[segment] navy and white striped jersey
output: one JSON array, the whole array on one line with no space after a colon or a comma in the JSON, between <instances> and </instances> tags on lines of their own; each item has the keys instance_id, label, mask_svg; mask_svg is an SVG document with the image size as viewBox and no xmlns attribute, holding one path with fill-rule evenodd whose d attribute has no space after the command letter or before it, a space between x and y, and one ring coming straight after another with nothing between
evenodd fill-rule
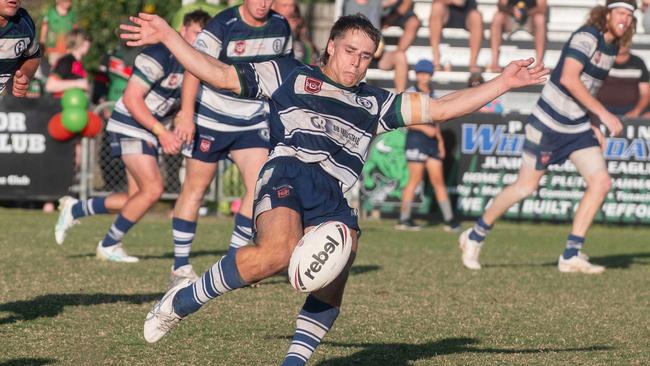
<instances>
[{"instance_id":1,"label":"navy and white striped jersey","mask_svg":"<svg viewBox=\"0 0 650 366\"><path fill-rule=\"evenodd\" d=\"M579 61L584 65L580 80L592 95L596 95L614 62L619 48L614 44L607 44L602 33L592 26L584 26L574 32L564 47L556 67L553 71L549 80L542 90L541 96L528 121L533 125L542 124L555 131L563 133L581 133L591 128L589 117L586 108L575 99L565 87L561 85L560 80L566 58L570 57Z\"/></svg>"},{"instance_id":2,"label":"navy and white striped jersey","mask_svg":"<svg viewBox=\"0 0 650 366\"><path fill-rule=\"evenodd\" d=\"M290 57L267 62L236 65L241 85L241 96L253 98L270 98L270 140L273 147L270 158L281 156L292 156L304 162L319 164L322 169L339 181L344 191L350 188L358 178L366 161L369 147L374 136L403 126L410 123L423 122L428 117L428 107L423 101L427 97L420 93L406 93L397 95L388 91L363 83L349 88L332 81L317 67L304 65Z\"/></svg>"},{"instance_id":3,"label":"navy and white striped jersey","mask_svg":"<svg viewBox=\"0 0 650 366\"><path fill-rule=\"evenodd\" d=\"M286 20L280 15L270 10L268 21L261 27L252 27L243 21L239 12L239 7L235 6L227 9L215 16L206 26L198 36L194 44L195 48L227 64L232 64L238 62L261 62L292 54L292 44L291 31ZM265 114L266 102L261 100L248 100L239 98L228 91L218 90L205 83L201 83L195 112L196 124L215 131L241 131L265 128L269 125Z\"/></svg>"},{"instance_id":4,"label":"navy and white striped jersey","mask_svg":"<svg viewBox=\"0 0 650 366\"><path fill-rule=\"evenodd\" d=\"M4 93L7 84L15 72L25 60L33 58L40 57L39 43L35 39L35 26L33 20L25 9L19 8L15 16L9 19L8 23L4 28L0 28L0 96Z\"/></svg>"},{"instance_id":5,"label":"navy and white striped jersey","mask_svg":"<svg viewBox=\"0 0 650 366\"><path fill-rule=\"evenodd\" d=\"M134 71L131 78L135 78L149 87L149 91L145 97L145 103L151 113L157 120L162 121L176 113L179 107L184 68L164 45L160 44L145 48L135 59ZM157 145L157 137L137 122L131 115L125 106L122 97L117 101L106 130L141 139Z\"/></svg>"}]
</instances>

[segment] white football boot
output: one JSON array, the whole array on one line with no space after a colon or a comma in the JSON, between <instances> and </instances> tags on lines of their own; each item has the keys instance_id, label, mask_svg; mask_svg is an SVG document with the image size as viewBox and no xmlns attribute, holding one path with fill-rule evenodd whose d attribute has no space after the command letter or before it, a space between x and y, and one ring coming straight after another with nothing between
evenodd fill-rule
<instances>
[{"instance_id":1,"label":"white football boot","mask_svg":"<svg viewBox=\"0 0 650 366\"><path fill-rule=\"evenodd\" d=\"M469 228L462 233L459 238L459 246L462 252L462 261L464 266L469 269L476 270L482 269L479 262L479 258L481 246L478 242L469 238L469 235L472 229L473 228Z\"/></svg>"},{"instance_id":2,"label":"white football boot","mask_svg":"<svg viewBox=\"0 0 650 366\"><path fill-rule=\"evenodd\" d=\"M75 220L72 215L71 211L73 206L79 201L71 196L65 196L59 199L59 204L58 208L60 212L55 228L54 235L55 233L55 240L57 244L62 245L64 242L66 235L68 229L75 225L79 223L79 221Z\"/></svg>"},{"instance_id":3,"label":"white football boot","mask_svg":"<svg viewBox=\"0 0 650 366\"><path fill-rule=\"evenodd\" d=\"M102 247L102 242L100 241L97 247L96 252L96 257L101 260L116 262L125 263L136 263L140 261L137 257L128 255L124 249L122 243L118 243L118 244L107 247Z\"/></svg>"},{"instance_id":4,"label":"white football boot","mask_svg":"<svg viewBox=\"0 0 650 366\"><path fill-rule=\"evenodd\" d=\"M558 261L558 270L563 273L576 273L595 274L599 274L605 271L605 267L603 266L592 264L581 255L576 255L568 259L564 259L561 254Z\"/></svg>"},{"instance_id":5,"label":"white football boot","mask_svg":"<svg viewBox=\"0 0 650 366\"><path fill-rule=\"evenodd\" d=\"M185 279L173 287L165 294L161 300L154 305L147 315L144 324L144 338L149 343L155 343L175 327L182 318L174 312L173 305L173 299L177 292L191 284L189 280Z\"/></svg>"}]
</instances>

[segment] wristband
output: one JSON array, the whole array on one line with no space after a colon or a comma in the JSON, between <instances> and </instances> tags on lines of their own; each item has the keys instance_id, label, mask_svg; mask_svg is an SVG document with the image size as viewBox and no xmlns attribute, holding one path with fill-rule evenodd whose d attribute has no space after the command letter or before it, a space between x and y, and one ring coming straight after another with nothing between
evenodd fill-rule
<instances>
[{"instance_id":1,"label":"wristband","mask_svg":"<svg viewBox=\"0 0 650 366\"><path fill-rule=\"evenodd\" d=\"M159 122L157 122L152 126L151 131L154 135L159 136L165 129L165 127Z\"/></svg>"}]
</instances>

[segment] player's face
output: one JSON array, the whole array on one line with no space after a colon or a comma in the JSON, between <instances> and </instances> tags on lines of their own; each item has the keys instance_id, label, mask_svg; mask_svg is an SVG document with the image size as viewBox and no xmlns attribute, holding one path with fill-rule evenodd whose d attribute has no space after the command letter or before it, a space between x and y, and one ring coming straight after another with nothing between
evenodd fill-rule
<instances>
[{"instance_id":1,"label":"player's face","mask_svg":"<svg viewBox=\"0 0 650 366\"><path fill-rule=\"evenodd\" d=\"M419 85L428 84L431 80L432 75L425 72L419 72L417 73L416 74L416 80L418 84Z\"/></svg>"},{"instance_id":2,"label":"player's face","mask_svg":"<svg viewBox=\"0 0 650 366\"><path fill-rule=\"evenodd\" d=\"M244 0L244 5L245 11L251 15L254 19L261 22L265 21L273 3L273 0Z\"/></svg>"},{"instance_id":3,"label":"player's face","mask_svg":"<svg viewBox=\"0 0 650 366\"><path fill-rule=\"evenodd\" d=\"M195 41L198 35L201 31L202 29L200 25L200 24L192 22L190 25L186 26L182 26L180 32L181 36L190 44L194 44Z\"/></svg>"},{"instance_id":4,"label":"player's face","mask_svg":"<svg viewBox=\"0 0 650 366\"><path fill-rule=\"evenodd\" d=\"M608 27L609 31L613 34L615 38L621 38L625 33L631 25L633 20L633 12L624 8L614 8L608 13L607 17Z\"/></svg>"},{"instance_id":5,"label":"player's face","mask_svg":"<svg viewBox=\"0 0 650 366\"><path fill-rule=\"evenodd\" d=\"M21 0L0 0L0 17L6 18L13 17L17 12L21 5Z\"/></svg>"},{"instance_id":6,"label":"player's face","mask_svg":"<svg viewBox=\"0 0 650 366\"><path fill-rule=\"evenodd\" d=\"M343 38L338 39L328 42L328 52L330 56L327 66L332 72L332 75L335 81L347 87L355 86L364 78L376 48L375 43L370 39L366 33L358 30L348 30Z\"/></svg>"}]
</instances>

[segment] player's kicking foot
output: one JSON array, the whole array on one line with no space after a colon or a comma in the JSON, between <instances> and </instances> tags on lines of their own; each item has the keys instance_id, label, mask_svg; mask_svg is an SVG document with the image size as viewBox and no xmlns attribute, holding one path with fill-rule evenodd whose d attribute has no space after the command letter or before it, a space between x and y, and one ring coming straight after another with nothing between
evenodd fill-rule
<instances>
[{"instance_id":1,"label":"player's kicking foot","mask_svg":"<svg viewBox=\"0 0 650 366\"><path fill-rule=\"evenodd\" d=\"M169 283L168 290L185 281L188 280L193 283L199 278L193 268L191 264L187 264L178 268L175 270L171 266L171 271Z\"/></svg>"},{"instance_id":2,"label":"player's kicking foot","mask_svg":"<svg viewBox=\"0 0 650 366\"><path fill-rule=\"evenodd\" d=\"M69 196L65 196L59 199L59 204L58 208L60 212L55 228L55 240L57 244L62 245L64 242L66 236L67 230L79 222L74 219L72 212L72 208L79 200Z\"/></svg>"},{"instance_id":3,"label":"player's kicking foot","mask_svg":"<svg viewBox=\"0 0 650 366\"><path fill-rule=\"evenodd\" d=\"M599 274L605 271L605 267L603 266L592 264L582 256L576 255L566 260L561 254L558 261L558 271L565 273L576 273L595 274Z\"/></svg>"},{"instance_id":4,"label":"player's kicking foot","mask_svg":"<svg viewBox=\"0 0 650 366\"><path fill-rule=\"evenodd\" d=\"M479 262L479 258L481 247L480 243L470 239L469 236L471 232L472 228L465 230L460 236L459 239L459 246L462 252L462 262L465 267L469 269L476 270L482 269Z\"/></svg>"},{"instance_id":5,"label":"player's kicking foot","mask_svg":"<svg viewBox=\"0 0 650 366\"><path fill-rule=\"evenodd\" d=\"M127 263L135 263L140 261L137 257L128 255L124 249L122 243L118 243L118 244L107 247L102 246L102 242L100 241L97 247L96 252L96 257L101 260L116 262Z\"/></svg>"},{"instance_id":6,"label":"player's kicking foot","mask_svg":"<svg viewBox=\"0 0 650 366\"><path fill-rule=\"evenodd\" d=\"M154 343L161 339L165 335L178 324L178 322L183 318L175 313L173 307L173 300L177 292L191 284L189 280L185 279L169 290L160 301L156 303L148 313L144 323L144 337L147 342Z\"/></svg>"}]
</instances>

